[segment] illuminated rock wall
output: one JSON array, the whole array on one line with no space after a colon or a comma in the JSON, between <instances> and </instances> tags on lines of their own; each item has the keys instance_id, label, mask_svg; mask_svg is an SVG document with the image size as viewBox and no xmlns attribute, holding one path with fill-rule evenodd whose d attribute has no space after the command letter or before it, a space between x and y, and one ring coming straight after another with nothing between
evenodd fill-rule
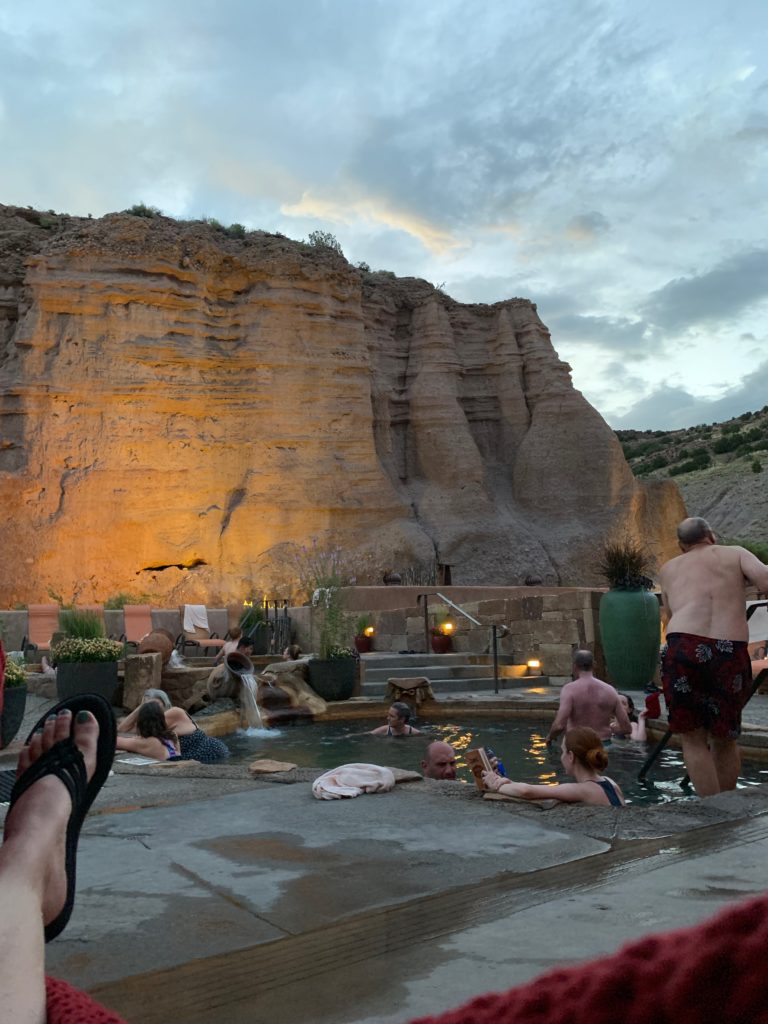
<instances>
[{"instance_id":1,"label":"illuminated rock wall","mask_svg":"<svg viewBox=\"0 0 768 1024\"><path fill-rule=\"evenodd\" d=\"M5 525L0 604L45 599L49 588L67 599L103 599L118 592L147 593L156 601L237 599L255 588L290 585L282 545L328 535L394 569L434 558L451 565L454 583L520 583L530 573L547 582L593 583L595 546L610 528L622 527L655 543L660 554L670 555L675 523L685 514L673 484L650 493L634 480L613 433L570 382L569 368L559 360L532 303L518 298L486 307L458 304L423 281L360 273L334 253L258 232L236 240L206 225L115 215L97 220L56 217L0 206L0 503Z\"/></svg>"}]
</instances>

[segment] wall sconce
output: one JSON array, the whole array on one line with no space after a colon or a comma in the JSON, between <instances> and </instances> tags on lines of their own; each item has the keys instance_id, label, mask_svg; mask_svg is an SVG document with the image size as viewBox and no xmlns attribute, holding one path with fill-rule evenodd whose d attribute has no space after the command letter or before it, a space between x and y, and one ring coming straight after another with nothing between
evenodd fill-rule
<instances>
[{"instance_id":1,"label":"wall sconce","mask_svg":"<svg viewBox=\"0 0 768 1024\"><path fill-rule=\"evenodd\" d=\"M532 675L536 675L541 674L541 660L537 658L529 658L526 664L528 673Z\"/></svg>"},{"instance_id":2,"label":"wall sconce","mask_svg":"<svg viewBox=\"0 0 768 1024\"><path fill-rule=\"evenodd\" d=\"M375 628L372 626L367 626L363 631L363 635L369 637L373 637L375 634Z\"/></svg>"}]
</instances>

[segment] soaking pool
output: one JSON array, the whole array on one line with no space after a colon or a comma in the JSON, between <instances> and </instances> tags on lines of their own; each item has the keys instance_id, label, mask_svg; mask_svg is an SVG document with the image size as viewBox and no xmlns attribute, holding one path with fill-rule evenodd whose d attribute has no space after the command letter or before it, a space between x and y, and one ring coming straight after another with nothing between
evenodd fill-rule
<instances>
[{"instance_id":1,"label":"soaking pool","mask_svg":"<svg viewBox=\"0 0 768 1024\"><path fill-rule=\"evenodd\" d=\"M507 775L517 781L549 784L570 781L560 766L560 743L547 748L545 741L548 725L516 719L497 720L467 715L457 719L428 722L419 719L416 725L423 735L403 738L369 736L365 732L382 724L382 719L323 722L272 730L241 731L225 739L235 762L247 762L261 757L291 762L301 767L326 770L349 762L364 762L418 771L426 744L434 740L442 740L452 745L457 754L459 780L473 785L464 757L465 750L488 745L504 763ZM656 761L644 785L637 781L638 771L654 745L628 741L616 741L608 747L609 765L606 773L621 786L628 804L655 804L685 797L679 785L685 770L680 751L666 749ZM743 764L738 788L768 783L768 766Z\"/></svg>"}]
</instances>

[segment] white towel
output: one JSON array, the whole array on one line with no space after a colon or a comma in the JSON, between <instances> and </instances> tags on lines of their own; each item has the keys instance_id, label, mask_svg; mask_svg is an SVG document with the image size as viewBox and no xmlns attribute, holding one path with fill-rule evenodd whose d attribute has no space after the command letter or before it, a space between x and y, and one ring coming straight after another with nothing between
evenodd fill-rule
<instances>
[{"instance_id":1,"label":"white towel","mask_svg":"<svg viewBox=\"0 0 768 1024\"><path fill-rule=\"evenodd\" d=\"M389 768L363 763L354 763L340 766L323 774L313 783L312 790L314 798L327 800L348 797L356 797L364 793L388 792L395 787L395 776Z\"/></svg>"},{"instance_id":2,"label":"white towel","mask_svg":"<svg viewBox=\"0 0 768 1024\"><path fill-rule=\"evenodd\" d=\"M185 632L195 633L196 628L200 628L206 631L209 629L206 605L194 605L186 604L184 607L184 617L183 628Z\"/></svg>"}]
</instances>

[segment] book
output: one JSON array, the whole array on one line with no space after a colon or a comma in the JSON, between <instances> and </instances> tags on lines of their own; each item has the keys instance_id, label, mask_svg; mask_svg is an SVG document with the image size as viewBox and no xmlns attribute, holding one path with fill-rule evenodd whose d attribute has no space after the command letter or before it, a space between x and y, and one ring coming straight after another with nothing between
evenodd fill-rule
<instances>
[{"instance_id":1,"label":"book","mask_svg":"<svg viewBox=\"0 0 768 1024\"><path fill-rule=\"evenodd\" d=\"M482 772L493 770L489 759L485 749L481 747L482 748L470 749L465 752L466 761L475 781L476 786L481 792L486 790L482 778Z\"/></svg>"}]
</instances>

